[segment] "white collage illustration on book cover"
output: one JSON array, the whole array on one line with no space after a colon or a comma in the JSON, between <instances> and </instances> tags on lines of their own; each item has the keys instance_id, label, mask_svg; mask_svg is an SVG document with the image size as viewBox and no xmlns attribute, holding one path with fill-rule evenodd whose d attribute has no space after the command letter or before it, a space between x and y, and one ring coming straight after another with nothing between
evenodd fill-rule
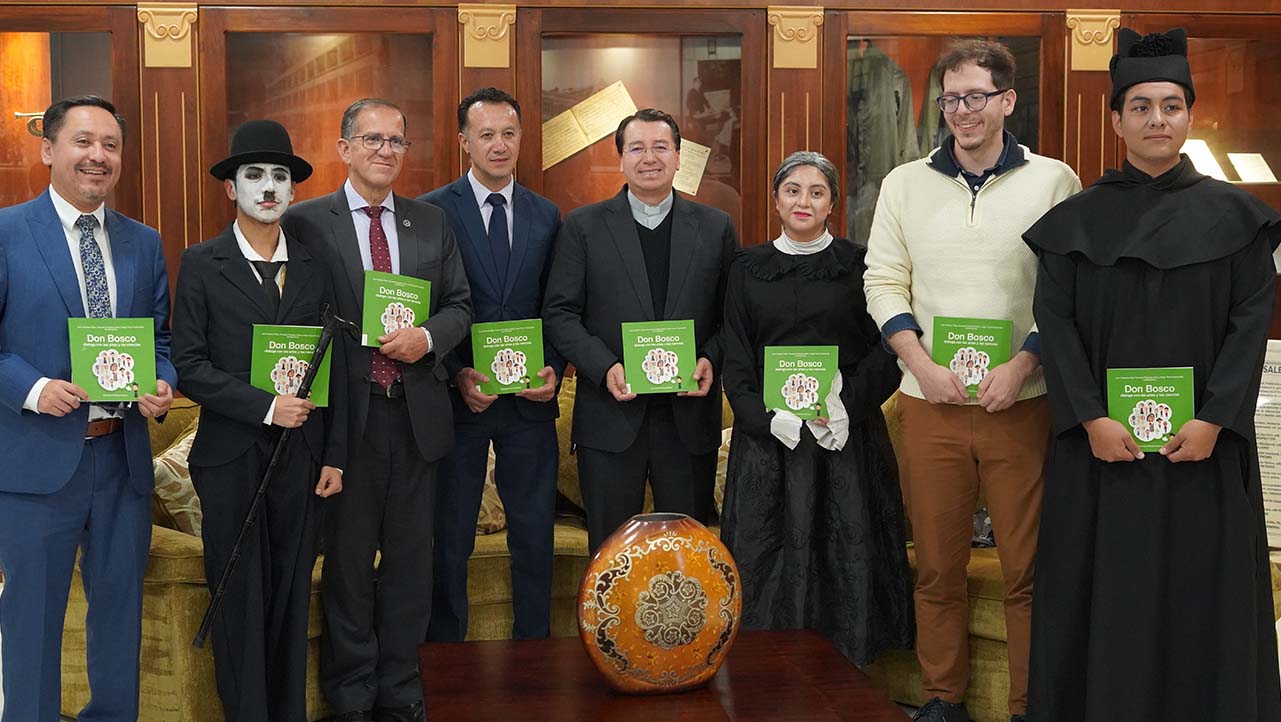
<instances>
[{"instance_id":1,"label":"white collage illustration on book cover","mask_svg":"<svg viewBox=\"0 0 1281 722\"><path fill-rule=\"evenodd\" d=\"M135 375L133 371L134 359L130 354L113 349L106 349L99 352L91 368L99 386L107 391L114 391L123 390L131 387L135 380Z\"/></svg>"},{"instance_id":2,"label":"white collage illustration on book cover","mask_svg":"<svg viewBox=\"0 0 1281 722\"><path fill-rule=\"evenodd\" d=\"M398 329L414 327L415 313L412 309L399 302L393 302L388 304L380 318L385 332L389 334Z\"/></svg>"},{"instance_id":3,"label":"white collage illustration on book cover","mask_svg":"<svg viewBox=\"0 0 1281 722\"><path fill-rule=\"evenodd\" d=\"M793 373L788 377L781 390L784 401L788 408L794 411L811 408L818 402L819 379L802 373Z\"/></svg>"},{"instance_id":4,"label":"white collage illustration on book cover","mask_svg":"<svg viewBox=\"0 0 1281 722\"><path fill-rule=\"evenodd\" d=\"M1134 409L1127 419L1135 437L1144 442L1149 442L1157 439L1166 440L1172 430L1170 419L1172 415L1171 409L1167 404L1148 399L1137 403Z\"/></svg>"},{"instance_id":5,"label":"white collage illustration on book cover","mask_svg":"<svg viewBox=\"0 0 1281 722\"><path fill-rule=\"evenodd\" d=\"M296 394L309 367L309 362L291 355L282 357L278 360L270 373L269 377L277 394L281 395L290 394Z\"/></svg>"},{"instance_id":6,"label":"white collage illustration on book cover","mask_svg":"<svg viewBox=\"0 0 1281 722\"><path fill-rule=\"evenodd\" d=\"M679 371L678 366L679 358L676 353L660 348L655 348L648 351L641 365L647 380L653 384L666 383L675 380L679 382Z\"/></svg>"},{"instance_id":7,"label":"white collage illustration on book cover","mask_svg":"<svg viewBox=\"0 0 1281 722\"><path fill-rule=\"evenodd\" d=\"M971 386L980 383L986 376L990 362L989 354L971 347L958 348L949 364L950 369L964 385Z\"/></svg>"},{"instance_id":8,"label":"white collage illustration on book cover","mask_svg":"<svg viewBox=\"0 0 1281 722\"><path fill-rule=\"evenodd\" d=\"M491 365L491 371L499 384L507 385L523 381L526 377L526 366L527 358L524 352L507 348L498 351Z\"/></svg>"}]
</instances>

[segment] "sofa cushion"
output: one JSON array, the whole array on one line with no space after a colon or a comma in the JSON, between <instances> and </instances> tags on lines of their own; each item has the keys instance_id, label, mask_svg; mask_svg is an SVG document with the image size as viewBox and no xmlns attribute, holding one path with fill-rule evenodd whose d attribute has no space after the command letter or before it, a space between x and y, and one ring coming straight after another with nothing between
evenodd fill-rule
<instances>
[{"instance_id":1,"label":"sofa cushion","mask_svg":"<svg viewBox=\"0 0 1281 722\"><path fill-rule=\"evenodd\" d=\"M496 460L494 448L491 441L489 449L483 492L478 516L476 534L481 535L492 534L506 528L506 514L496 486L495 476Z\"/></svg>"},{"instance_id":2,"label":"sofa cushion","mask_svg":"<svg viewBox=\"0 0 1281 722\"><path fill-rule=\"evenodd\" d=\"M199 537L201 533L202 521L201 505L190 476L187 459L199 422L198 415L187 426L171 445L153 458L154 487L153 492L153 521L161 526ZM166 423L174 423L173 419Z\"/></svg>"}]
</instances>

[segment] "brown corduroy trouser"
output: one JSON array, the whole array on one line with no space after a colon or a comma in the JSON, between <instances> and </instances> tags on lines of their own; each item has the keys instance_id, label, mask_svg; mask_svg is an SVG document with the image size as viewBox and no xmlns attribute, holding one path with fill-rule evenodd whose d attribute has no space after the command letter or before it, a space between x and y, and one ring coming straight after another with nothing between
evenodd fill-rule
<instances>
[{"instance_id":1,"label":"brown corduroy trouser","mask_svg":"<svg viewBox=\"0 0 1281 722\"><path fill-rule=\"evenodd\" d=\"M1050 428L1048 405L1044 396L1022 401L1003 411L991 414L979 406L937 405L901 393L898 408L901 432L899 465L905 501L912 528L918 574L914 597L918 631L917 648L926 699L936 696L950 702L963 702L969 683L968 606L966 566L969 560L974 514L981 489L991 518L1006 587L1004 600L1010 672L1009 708L1012 715L1026 713L1033 574Z\"/></svg>"}]
</instances>

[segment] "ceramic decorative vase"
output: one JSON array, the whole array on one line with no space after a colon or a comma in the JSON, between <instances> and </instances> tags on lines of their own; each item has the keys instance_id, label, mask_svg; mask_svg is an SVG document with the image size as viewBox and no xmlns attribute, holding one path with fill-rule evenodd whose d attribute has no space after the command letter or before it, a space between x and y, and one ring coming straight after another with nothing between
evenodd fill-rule
<instances>
[{"instance_id":1,"label":"ceramic decorative vase","mask_svg":"<svg viewBox=\"0 0 1281 722\"><path fill-rule=\"evenodd\" d=\"M742 587L736 566L724 544L706 527L684 514L656 513L634 516L604 542L587 567L577 600L580 636L592 661L613 688L625 693L662 693L686 690L706 684L719 668L735 638L741 619Z\"/></svg>"}]
</instances>

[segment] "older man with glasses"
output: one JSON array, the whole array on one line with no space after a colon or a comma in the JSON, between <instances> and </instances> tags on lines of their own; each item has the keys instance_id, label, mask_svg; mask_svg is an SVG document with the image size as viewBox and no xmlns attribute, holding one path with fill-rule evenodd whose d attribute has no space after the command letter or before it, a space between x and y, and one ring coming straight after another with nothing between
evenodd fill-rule
<instances>
[{"instance_id":1,"label":"older man with glasses","mask_svg":"<svg viewBox=\"0 0 1281 722\"><path fill-rule=\"evenodd\" d=\"M1020 722L1025 714L1033 568L1050 423L1032 306L1037 260L1020 235L1052 206L1081 189L1078 179L1065 164L1030 153L1003 126L1015 106L1014 59L1000 43L974 39L951 46L939 60L944 92L937 100L951 134L929 157L895 168L883 182L868 243L865 291L870 312L904 371L898 408L902 433L899 462L904 494L915 543L918 572L915 595L918 632L917 649L927 701L915 718L937 722L969 722L963 704L969 681L967 566L975 507L981 490L991 515L1006 584L1005 606L1009 645L1011 721ZM955 373L935 346L935 323L944 316L1009 329L1009 341L996 358L1010 358L985 372L972 397L965 366Z\"/></svg>"},{"instance_id":2,"label":"older man with glasses","mask_svg":"<svg viewBox=\"0 0 1281 722\"><path fill-rule=\"evenodd\" d=\"M324 260L332 276L339 316L351 320L361 319L366 271L379 271L430 280L430 308L426 318L379 338L382 347L373 349L344 341L337 343L349 373L331 384L348 383L349 407L345 492L330 500L326 515L326 557L322 587L326 624L320 657L322 691L343 722L419 722L425 719L415 647L426 637L432 598L432 544L437 465L453 445L454 429L444 359L467 335L473 313L461 254L445 213L436 206L392 193L408 147L405 116L392 101L370 98L354 102L344 114L336 150L349 170L347 182L337 192L297 205L286 217L286 230ZM382 558L375 568L376 550Z\"/></svg>"}]
</instances>

